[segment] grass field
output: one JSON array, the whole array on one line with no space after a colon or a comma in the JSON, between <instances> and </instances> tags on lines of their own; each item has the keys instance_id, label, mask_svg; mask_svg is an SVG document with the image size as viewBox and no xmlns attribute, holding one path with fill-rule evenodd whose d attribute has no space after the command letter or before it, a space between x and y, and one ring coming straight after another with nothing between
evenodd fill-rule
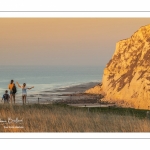
<instances>
[{"instance_id":1,"label":"grass field","mask_svg":"<svg viewBox=\"0 0 150 150\"><path fill-rule=\"evenodd\" d=\"M35 104L31 105L27 105L23 106L15 105L12 106L8 105L0 105L0 132L150 132L150 119L146 115L146 110L142 110L119 108L90 108L90 111L88 112L87 108L78 108L60 104L50 104L48 105ZM17 122L17 117L20 121ZM6 121L5 123L1 121Z\"/></svg>"}]
</instances>

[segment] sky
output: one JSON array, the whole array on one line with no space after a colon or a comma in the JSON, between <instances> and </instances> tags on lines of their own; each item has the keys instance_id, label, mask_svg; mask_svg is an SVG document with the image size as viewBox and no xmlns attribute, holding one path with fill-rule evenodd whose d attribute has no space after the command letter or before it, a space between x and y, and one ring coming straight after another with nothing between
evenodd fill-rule
<instances>
[{"instance_id":1,"label":"sky","mask_svg":"<svg viewBox=\"0 0 150 150\"><path fill-rule=\"evenodd\" d=\"M150 18L0 18L0 65L35 65L68 66L104 66L108 63L112 56L115 50L116 44L120 40L128 38L142 26L148 25L150 22Z\"/></svg>"}]
</instances>

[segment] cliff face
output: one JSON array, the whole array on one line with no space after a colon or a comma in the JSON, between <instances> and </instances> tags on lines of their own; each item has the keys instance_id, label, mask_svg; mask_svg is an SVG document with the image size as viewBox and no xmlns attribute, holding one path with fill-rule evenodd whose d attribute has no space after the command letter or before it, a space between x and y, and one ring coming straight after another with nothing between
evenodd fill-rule
<instances>
[{"instance_id":1,"label":"cliff face","mask_svg":"<svg viewBox=\"0 0 150 150\"><path fill-rule=\"evenodd\" d=\"M102 82L102 86L96 88L100 88L98 94L103 93L105 96L105 100L118 103L119 104L123 106L130 107L145 109L146 109L150 108L150 25L149 25L142 27L129 38L118 42L116 45L116 49L114 54L112 58L108 63L104 71ZM89 89L91 90L85 91L88 93L94 93L94 89ZM95 90L95 94L98 91L98 90Z\"/></svg>"}]
</instances>

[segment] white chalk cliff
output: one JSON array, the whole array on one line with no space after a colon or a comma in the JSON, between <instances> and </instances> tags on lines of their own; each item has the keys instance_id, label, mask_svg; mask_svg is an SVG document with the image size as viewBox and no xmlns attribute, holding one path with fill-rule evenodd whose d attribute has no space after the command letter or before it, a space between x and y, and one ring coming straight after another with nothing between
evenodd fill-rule
<instances>
[{"instance_id":1,"label":"white chalk cliff","mask_svg":"<svg viewBox=\"0 0 150 150\"><path fill-rule=\"evenodd\" d=\"M86 93L101 94L105 95L104 96L104 100L110 101L111 102L115 102L121 106L138 108L142 109L146 109L150 108L150 25L149 25L141 27L138 31L136 31L130 38L123 40L119 41L116 45L116 49L114 54L104 70L102 81L102 85L98 85L95 87L86 91Z\"/></svg>"}]
</instances>

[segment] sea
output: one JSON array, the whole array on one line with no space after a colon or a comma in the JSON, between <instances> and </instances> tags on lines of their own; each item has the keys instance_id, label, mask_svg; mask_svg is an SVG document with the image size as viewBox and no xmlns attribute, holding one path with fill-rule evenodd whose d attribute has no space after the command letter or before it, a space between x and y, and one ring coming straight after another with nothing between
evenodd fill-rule
<instances>
[{"instance_id":1,"label":"sea","mask_svg":"<svg viewBox=\"0 0 150 150\"><path fill-rule=\"evenodd\" d=\"M106 66L0 66L0 93L1 97L3 95L5 90L8 90L8 83L9 85L11 79L13 79L16 84L16 80L21 85L26 82L27 87L29 87L33 86L35 87L27 92L30 94L37 94L43 91L51 91L56 89L68 87L72 86L86 83L91 82L101 82L104 68ZM21 89L17 87L17 94L21 96Z\"/></svg>"}]
</instances>

